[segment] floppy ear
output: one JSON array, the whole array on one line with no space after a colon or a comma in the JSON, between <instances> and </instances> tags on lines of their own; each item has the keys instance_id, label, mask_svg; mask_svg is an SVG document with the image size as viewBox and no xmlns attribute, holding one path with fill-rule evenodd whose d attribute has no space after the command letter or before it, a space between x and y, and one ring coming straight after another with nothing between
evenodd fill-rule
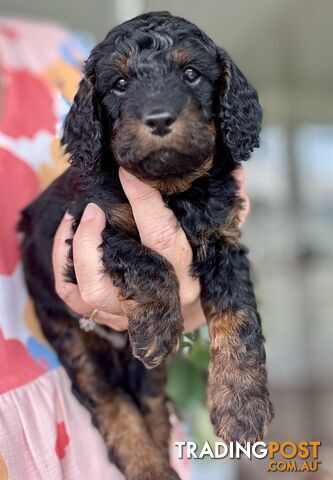
<instances>
[{"instance_id":1,"label":"floppy ear","mask_svg":"<svg viewBox=\"0 0 333 480\"><path fill-rule=\"evenodd\" d=\"M223 76L220 98L220 109L219 114L222 140L229 150L232 156L235 161L246 160L249 158L254 148L259 146L259 135L261 127L262 113L256 90L252 87L244 76L228 55L221 48L220 52Z\"/></svg>"},{"instance_id":2,"label":"floppy ear","mask_svg":"<svg viewBox=\"0 0 333 480\"><path fill-rule=\"evenodd\" d=\"M90 79L83 78L80 83L72 105L64 123L64 131L61 143L66 146L65 150L70 156L70 162L72 166L77 167L88 173L92 171L100 171L101 165L102 143L102 125L99 118L95 89Z\"/></svg>"}]
</instances>

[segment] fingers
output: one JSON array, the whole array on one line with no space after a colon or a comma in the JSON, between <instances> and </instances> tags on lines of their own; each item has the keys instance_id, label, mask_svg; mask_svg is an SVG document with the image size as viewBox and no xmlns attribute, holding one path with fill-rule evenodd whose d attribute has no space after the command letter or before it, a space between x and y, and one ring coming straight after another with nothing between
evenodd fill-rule
<instances>
[{"instance_id":1,"label":"fingers","mask_svg":"<svg viewBox=\"0 0 333 480\"><path fill-rule=\"evenodd\" d=\"M138 179L120 167L119 176L126 195L131 205L133 213L137 226L142 244L152 249L163 256L176 268L178 268L177 261L180 250L187 250L187 254L192 251L183 231L179 227L177 220L171 209L165 206L161 194L154 188Z\"/></svg>"},{"instance_id":2,"label":"fingers","mask_svg":"<svg viewBox=\"0 0 333 480\"><path fill-rule=\"evenodd\" d=\"M59 226L55 236L52 256L56 290L59 296L72 310L80 315L89 316L95 307L99 310L94 319L97 323L101 323L119 331L127 329L128 319L121 314L118 299L118 291L107 276L102 271L101 253L98 248L102 241L101 232L106 224L104 214L96 205L86 207L87 208L76 233L73 239L73 259L78 285L71 284L64 278L69 247L65 240L72 237L72 217L66 213Z\"/></svg>"},{"instance_id":3,"label":"fingers","mask_svg":"<svg viewBox=\"0 0 333 480\"><path fill-rule=\"evenodd\" d=\"M177 233L181 235L176 219L172 211L166 207L160 194L156 189L138 179L122 168L119 171L120 180L126 195L131 205L134 217L136 221L142 243L158 252L166 256L169 249L174 247L177 240L179 240ZM245 170L241 167L236 169L233 173L239 185L239 195L245 201L240 216L240 222L243 223L249 212L250 206L249 198L245 191Z\"/></svg>"},{"instance_id":4,"label":"fingers","mask_svg":"<svg viewBox=\"0 0 333 480\"><path fill-rule=\"evenodd\" d=\"M68 282L65 277L66 265L68 255L69 247L65 240L72 238L73 234L72 228L73 218L67 213L66 213L58 228L54 239L52 255L52 260L55 279L55 289L60 298L75 312L88 315L91 311L89 305L82 300L78 286Z\"/></svg>"},{"instance_id":5,"label":"fingers","mask_svg":"<svg viewBox=\"0 0 333 480\"><path fill-rule=\"evenodd\" d=\"M94 318L94 321L99 324L103 325L108 326L114 330L119 331L124 331L128 329L128 320L129 319L124 316L120 315L115 315L100 311L99 310L97 314Z\"/></svg>"},{"instance_id":6,"label":"fingers","mask_svg":"<svg viewBox=\"0 0 333 480\"><path fill-rule=\"evenodd\" d=\"M102 243L102 238L101 233L105 227L106 221L104 213L97 205L90 203L85 209L79 225L73 239L73 257L75 272L80 293L83 301L94 308L118 315L121 313L118 300L118 290L112 283L108 275L104 273L102 258L102 250L99 248Z\"/></svg>"},{"instance_id":7,"label":"fingers","mask_svg":"<svg viewBox=\"0 0 333 480\"><path fill-rule=\"evenodd\" d=\"M176 218L172 210L166 207L163 201L161 194L154 188L146 184L124 170L121 167L119 171L120 180L126 195L130 203L140 236L142 243L166 258L172 265L178 278L180 287L180 297L182 305L188 305L193 303L197 299L200 294L200 284L198 279L194 279L190 274L190 270L192 262L192 249L183 230L179 226Z\"/></svg>"},{"instance_id":8,"label":"fingers","mask_svg":"<svg viewBox=\"0 0 333 480\"><path fill-rule=\"evenodd\" d=\"M123 330L127 328L128 320L122 314L118 299L118 292L107 275L103 271L100 246L102 242L101 233L105 226L106 220L103 212L97 205L89 204L85 210L78 228L73 238L73 261L78 285L70 284L65 278L66 261L69 247L65 241L72 236L72 217L66 214L59 227L54 239L53 258L56 291L62 300L74 311L88 317L94 309L98 308L98 313L95 318L96 322L108 325L116 330ZM179 226L176 218L172 211L165 206L161 194L154 188L146 184L124 170L120 167L119 176L126 195L131 205L142 243L163 256L173 265L180 284L180 295L185 321L188 316L187 330L193 328L194 323L199 325L204 316L199 299L200 295L200 283L189 274L192 261L192 250L184 232ZM234 175L239 185L239 194L245 201L240 220L242 224L249 210L249 199L245 192L244 170L240 168L234 171Z\"/></svg>"},{"instance_id":9,"label":"fingers","mask_svg":"<svg viewBox=\"0 0 333 480\"><path fill-rule=\"evenodd\" d=\"M159 253L164 253L171 248L175 246L176 236L179 229L177 220L172 211L165 206L161 195L158 190L143 182L122 168L120 168L119 173L120 180L126 195L131 205L133 213L139 232L142 243L148 247L153 249Z\"/></svg>"}]
</instances>

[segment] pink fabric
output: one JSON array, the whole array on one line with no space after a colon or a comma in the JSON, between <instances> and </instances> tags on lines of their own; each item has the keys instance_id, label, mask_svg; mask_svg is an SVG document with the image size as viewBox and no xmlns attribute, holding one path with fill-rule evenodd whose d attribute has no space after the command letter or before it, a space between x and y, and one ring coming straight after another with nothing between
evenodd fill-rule
<instances>
[{"instance_id":1,"label":"pink fabric","mask_svg":"<svg viewBox=\"0 0 333 480\"><path fill-rule=\"evenodd\" d=\"M0 396L0 450L5 460L9 474L9 478L15 480L63 480L108 478L114 480L122 480L123 476L119 472L108 460L106 450L101 437L96 429L92 427L90 416L87 410L77 402L70 389L70 383L64 369L60 367L34 381Z\"/></svg>"},{"instance_id":2,"label":"pink fabric","mask_svg":"<svg viewBox=\"0 0 333 480\"><path fill-rule=\"evenodd\" d=\"M108 461L106 448L100 435L96 429L92 427L90 414L72 395L70 382L63 368L59 367L29 383L0 395L0 452L5 462L8 477L1 477L1 457L0 461L0 480L70 480L80 480L106 478L113 480L124 480L123 476L114 465ZM175 449L171 449L172 463L183 480L190 480L187 460L181 461L175 456ZM183 439L179 422L173 416L173 441Z\"/></svg>"}]
</instances>

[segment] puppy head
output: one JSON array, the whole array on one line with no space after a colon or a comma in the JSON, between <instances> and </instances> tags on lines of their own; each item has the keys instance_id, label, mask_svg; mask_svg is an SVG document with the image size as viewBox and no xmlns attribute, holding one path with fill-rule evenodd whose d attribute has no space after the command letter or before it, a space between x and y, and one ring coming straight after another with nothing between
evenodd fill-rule
<instances>
[{"instance_id":1,"label":"puppy head","mask_svg":"<svg viewBox=\"0 0 333 480\"><path fill-rule=\"evenodd\" d=\"M139 16L113 29L101 43L95 47L85 65L85 74L66 120L62 142L66 145L73 165L92 175L96 172L110 171L114 161L137 176L166 190L174 181L175 190L186 189L192 181L207 172L211 167L215 149L226 148L235 161L246 160L258 142L261 119L261 112L256 93L224 50L220 49L200 30L188 21L164 12L154 12Z\"/></svg>"}]
</instances>

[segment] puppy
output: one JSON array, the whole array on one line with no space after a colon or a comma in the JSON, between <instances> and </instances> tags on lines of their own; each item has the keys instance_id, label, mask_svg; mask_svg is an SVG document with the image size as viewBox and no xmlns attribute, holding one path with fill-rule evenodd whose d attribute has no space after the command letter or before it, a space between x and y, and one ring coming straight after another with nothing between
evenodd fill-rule
<instances>
[{"instance_id":1,"label":"puppy","mask_svg":"<svg viewBox=\"0 0 333 480\"><path fill-rule=\"evenodd\" d=\"M139 16L115 28L93 50L85 65L84 75L65 123L62 141L70 157L71 167L22 212L19 230L23 233L22 252L26 282L45 336L54 347L72 382L74 392L91 413L93 421L104 438L111 459L130 480L179 478L168 463L169 421L164 390L166 357L177 350L183 329L178 282L173 268L165 259L141 244L131 209L119 182L118 167L122 167L160 191L167 206L174 212L193 249L192 276L200 278L203 304L211 340L211 358L208 381L208 400L211 418L217 434L225 441L254 442L261 439L273 413L266 384L264 339L250 276L246 248L241 244L237 218L243 205L237 194L237 184L232 173L258 146L262 114L256 92L228 55L192 23L164 12L154 12ZM55 290L51 261L53 237L65 212L69 212L78 224L85 206L92 201L105 211L107 222L101 246L105 271L119 289L122 308L128 319L128 338L121 349L108 342L109 329L102 327L105 335L80 330L77 318L58 297ZM73 264L69 259L67 275L69 281L76 282Z\"/></svg>"}]
</instances>

